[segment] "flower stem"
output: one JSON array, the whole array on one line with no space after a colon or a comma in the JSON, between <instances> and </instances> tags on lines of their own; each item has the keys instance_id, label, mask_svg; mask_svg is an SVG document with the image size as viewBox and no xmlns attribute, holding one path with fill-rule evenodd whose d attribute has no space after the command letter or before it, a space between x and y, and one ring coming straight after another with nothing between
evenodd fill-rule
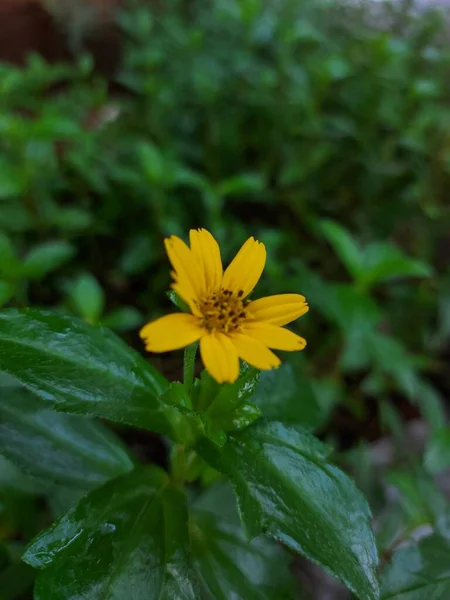
<instances>
[{"instance_id":1,"label":"flower stem","mask_svg":"<svg viewBox=\"0 0 450 600\"><path fill-rule=\"evenodd\" d=\"M184 375L183 379L185 387L188 393L190 393L193 381L195 365L196 355L198 343L196 342L188 346L187 346L184 352Z\"/></svg>"}]
</instances>

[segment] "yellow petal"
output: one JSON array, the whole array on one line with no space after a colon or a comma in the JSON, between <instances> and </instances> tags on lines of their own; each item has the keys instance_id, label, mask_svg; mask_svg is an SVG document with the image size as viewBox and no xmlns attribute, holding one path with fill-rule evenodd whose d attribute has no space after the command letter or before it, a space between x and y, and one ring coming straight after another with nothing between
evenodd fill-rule
<instances>
[{"instance_id":1,"label":"yellow petal","mask_svg":"<svg viewBox=\"0 0 450 600\"><path fill-rule=\"evenodd\" d=\"M200 349L201 357L205 367L213 378L220 383L236 381L239 375L239 363L238 356L234 347L229 338L225 334L214 332L208 333L201 338L200 343Z\"/></svg>"},{"instance_id":2,"label":"yellow petal","mask_svg":"<svg viewBox=\"0 0 450 600\"><path fill-rule=\"evenodd\" d=\"M286 329L269 323L258 322L247 325L244 333L268 347L276 350L293 351L303 350L306 345L306 340L292 332Z\"/></svg>"},{"instance_id":3,"label":"yellow petal","mask_svg":"<svg viewBox=\"0 0 450 600\"><path fill-rule=\"evenodd\" d=\"M261 370L266 370L278 367L282 361L262 343L249 335L241 334L234 334L232 337L232 341L239 357L244 360L249 364Z\"/></svg>"},{"instance_id":4,"label":"yellow petal","mask_svg":"<svg viewBox=\"0 0 450 600\"><path fill-rule=\"evenodd\" d=\"M168 256L175 272L174 279L178 287L177 291L186 302L190 303L194 300L198 300L202 297L205 287L204 274L202 269L196 258L188 246L181 239L176 236L172 236L165 239L165 245Z\"/></svg>"},{"instance_id":5,"label":"yellow petal","mask_svg":"<svg viewBox=\"0 0 450 600\"><path fill-rule=\"evenodd\" d=\"M204 229L190 230L190 240L191 250L197 261L201 266L204 273L206 288L209 291L219 289L222 283L223 269L219 245L211 233Z\"/></svg>"},{"instance_id":6,"label":"yellow petal","mask_svg":"<svg viewBox=\"0 0 450 600\"><path fill-rule=\"evenodd\" d=\"M262 321L276 325L285 325L305 314L309 309L308 305L304 296L297 294L281 294L266 297L253 301L248 305L247 310L250 319L254 319L258 321Z\"/></svg>"},{"instance_id":7,"label":"yellow petal","mask_svg":"<svg viewBox=\"0 0 450 600\"><path fill-rule=\"evenodd\" d=\"M198 340L203 335L204 331L199 325L198 319L192 315L184 313L177 313L167 315L147 324L141 329L140 334L145 343L146 350L152 352L164 352L182 348Z\"/></svg>"},{"instance_id":8,"label":"yellow petal","mask_svg":"<svg viewBox=\"0 0 450 600\"><path fill-rule=\"evenodd\" d=\"M243 245L231 263L226 270L223 277L222 287L233 291L237 293L242 290L241 297L246 297L253 289L260 278L264 268L266 259L266 250L264 244L250 237Z\"/></svg>"}]
</instances>

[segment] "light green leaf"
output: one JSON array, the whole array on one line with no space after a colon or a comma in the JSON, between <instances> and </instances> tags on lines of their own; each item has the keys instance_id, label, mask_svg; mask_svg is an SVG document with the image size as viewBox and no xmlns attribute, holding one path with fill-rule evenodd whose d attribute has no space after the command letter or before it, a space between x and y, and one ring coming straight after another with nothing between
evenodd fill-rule
<instances>
[{"instance_id":1,"label":"light green leaf","mask_svg":"<svg viewBox=\"0 0 450 600\"><path fill-rule=\"evenodd\" d=\"M347 476L328 461L328 448L304 430L269 421L260 421L246 429L231 435L222 449L203 439L197 450L207 462L230 478L236 492L243 522L249 535L254 536L263 532L313 560L341 580L362 600L374 600L379 597L376 570L378 560L373 534L370 527L370 511L364 498Z\"/></svg>"},{"instance_id":2,"label":"light green leaf","mask_svg":"<svg viewBox=\"0 0 450 600\"><path fill-rule=\"evenodd\" d=\"M334 250L355 280L359 280L362 270L362 250L347 230L334 221L322 221L320 225L320 230L332 246Z\"/></svg>"},{"instance_id":3,"label":"light green leaf","mask_svg":"<svg viewBox=\"0 0 450 600\"><path fill-rule=\"evenodd\" d=\"M139 145L137 150L142 169L149 182L156 185L162 185L165 181L165 162L160 150L154 144L147 142Z\"/></svg>"},{"instance_id":4,"label":"light green leaf","mask_svg":"<svg viewBox=\"0 0 450 600\"><path fill-rule=\"evenodd\" d=\"M162 433L177 440L191 422L190 417L173 406L167 405L159 400L160 395L167 389L168 383L162 375L109 330L91 326L83 320L50 311L8 309L0 312L0 370L19 379L22 384L48 403L49 407L64 412L97 416Z\"/></svg>"},{"instance_id":5,"label":"light green leaf","mask_svg":"<svg viewBox=\"0 0 450 600\"><path fill-rule=\"evenodd\" d=\"M105 301L104 293L102 288L96 278L91 273L81 274L69 287L69 301L75 312L92 324L97 324L103 312Z\"/></svg>"},{"instance_id":6,"label":"light green leaf","mask_svg":"<svg viewBox=\"0 0 450 600\"><path fill-rule=\"evenodd\" d=\"M75 250L73 246L67 242L63 241L53 241L37 246L28 253L24 260L22 276L32 278L40 278L55 270L70 260L75 255Z\"/></svg>"},{"instance_id":7,"label":"light green leaf","mask_svg":"<svg viewBox=\"0 0 450 600\"><path fill-rule=\"evenodd\" d=\"M19 467L23 472L41 479L84 489L89 489L101 484L107 480L133 468L133 464L119 440L102 424L83 417L55 413L47 408L46 403L33 398L27 391L18 387L2 387L0 391L0 453Z\"/></svg>"},{"instance_id":8,"label":"light green leaf","mask_svg":"<svg viewBox=\"0 0 450 600\"><path fill-rule=\"evenodd\" d=\"M224 198L230 196L236 196L249 194L253 194L260 192L264 189L264 180L261 174L255 173L245 173L227 179L221 182L216 188L216 192L219 197Z\"/></svg>"},{"instance_id":9,"label":"light green leaf","mask_svg":"<svg viewBox=\"0 0 450 600\"><path fill-rule=\"evenodd\" d=\"M427 470L433 473L438 473L450 467L450 427L444 427L434 432L428 443L424 458L424 464Z\"/></svg>"},{"instance_id":10,"label":"light green leaf","mask_svg":"<svg viewBox=\"0 0 450 600\"><path fill-rule=\"evenodd\" d=\"M422 600L426 599L439 600L448 600L450 596L450 546L449 541L437 535L433 535L411 546L400 549L394 555L392 564L386 568L381 581L381 600Z\"/></svg>"},{"instance_id":11,"label":"light green leaf","mask_svg":"<svg viewBox=\"0 0 450 600\"><path fill-rule=\"evenodd\" d=\"M125 331L139 328L143 323L143 318L140 312L135 308L130 306L126 306L112 311L102 319L102 325L111 329L118 331Z\"/></svg>"},{"instance_id":12,"label":"light green leaf","mask_svg":"<svg viewBox=\"0 0 450 600\"><path fill-rule=\"evenodd\" d=\"M249 543L240 524L232 489L226 485L220 484L214 486L200 497L193 508L191 516L191 534L193 558L203 590L202 599L207 600L276 600L286 600L296 597L293 593L295 586L294 580L289 570L290 557L280 546L260 536Z\"/></svg>"},{"instance_id":13,"label":"light green leaf","mask_svg":"<svg viewBox=\"0 0 450 600\"><path fill-rule=\"evenodd\" d=\"M403 277L430 277L432 274L432 268L424 262L407 257L397 248L387 243L374 243L367 246L364 251L363 262L363 272L361 276L361 280L366 287L388 279Z\"/></svg>"},{"instance_id":14,"label":"light green leaf","mask_svg":"<svg viewBox=\"0 0 450 600\"><path fill-rule=\"evenodd\" d=\"M38 576L35 591L35 600L73 600L84 598L91 600L129 600L134 597L149 600L198 600L196 578L189 552L186 499L182 491L172 486L167 475L157 467L138 469L115 479L92 492L30 543L22 560L36 568L45 569Z\"/></svg>"}]
</instances>

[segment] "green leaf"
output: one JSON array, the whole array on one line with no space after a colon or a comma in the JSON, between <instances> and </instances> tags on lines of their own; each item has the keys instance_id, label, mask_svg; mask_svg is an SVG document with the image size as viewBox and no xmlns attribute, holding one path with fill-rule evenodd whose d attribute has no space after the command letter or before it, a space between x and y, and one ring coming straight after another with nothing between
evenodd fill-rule
<instances>
[{"instance_id":1,"label":"green leaf","mask_svg":"<svg viewBox=\"0 0 450 600\"><path fill-rule=\"evenodd\" d=\"M93 216L88 211L74 207L69 207L67 208L58 208L52 219L52 223L64 231L76 232L85 230L93 223Z\"/></svg>"},{"instance_id":2,"label":"green leaf","mask_svg":"<svg viewBox=\"0 0 450 600\"><path fill-rule=\"evenodd\" d=\"M91 273L82 274L70 285L69 298L70 303L76 313L84 318L91 324L97 324L103 312L105 301L104 293L102 288L96 278Z\"/></svg>"},{"instance_id":3,"label":"green leaf","mask_svg":"<svg viewBox=\"0 0 450 600\"><path fill-rule=\"evenodd\" d=\"M27 189L28 182L27 181L25 170L20 169L13 165L4 158L0 158L0 171L1 175L0 182L0 200L8 198L22 195Z\"/></svg>"},{"instance_id":4,"label":"green leaf","mask_svg":"<svg viewBox=\"0 0 450 600\"><path fill-rule=\"evenodd\" d=\"M279 546L263 537L258 537L249 543L240 524L235 499L229 486L221 484L214 486L201 496L193 508L191 515L191 529L192 550L195 566L202 584L204 600L227 600L231 598L238 600L285 600L293 598L294 580L289 570L290 556Z\"/></svg>"},{"instance_id":5,"label":"green leaf","mask_svg":"<svg viewBox=\"0 0 450 600\"><path fill-rule=\"evenodd\" d=\"M309 379L292 365L286 363L276 370L266 371L261 373L258 384L252 397L252 401L260 407L262 413L265 417L283 422L301 425L307 428L314 428L322 423L328 412L326 406L322 409L317 399L316 391Z\"/></svg>"},{"instance_id":6,"label":"green leaf","mask_svg":"<svg viewBox=\"0 0 450 600\"><path fill-rule=\"evenodd\" d=\"M0 388L0 453L17 465L22 471L38 478L84 489L89 489L103 483L107 480L133 468L133 464L119 440L102 424L83 417L55 413L47 408L45 403L34 398L26 391L18 387Z\"/></svg>"},{"instance_id":7,"label":"green leaf","mask_svg":"<svg viewBox=\"0 0 450 600\"><path fill-rule=\"evenodd\" d=\"M230 196L236 196L250 194L254 194L263 191L264 187L264 180L261 174L255 173L246 173L232 177L231 177L221 182L216 188L216 194L222 198Z\"/></svg>"},{"instance_id":8,"label":"green leaf","mask_svg":"<svg viewBox=\"0 0 450 600\"><path fill-rule=\"evenodd\" d=\"M259 418L261 414L260 409L254 404L247 402L252 397L258 381L260 373L247 365L243 365L238 380L231 384L218 384L209 374L206 370L202 372L200 380L195 381L193 396L193 406L200 412L205 412L210 427L212 431L216 430L231 431L244 428Z\"/></svg>"},{"instance_id":9,"label":"green leaf","mask_svg":"<svg viewBox=\"0 0 450 600\"><path fill-rule=\"evenodd\" d=\"M143 324L143 318L140 312L135 308L130 306L126 306L112 311L102 319L102 325L111 329L118 331L125 331L133 329L136 329Z\"/></svg>"},{"instance_id":10,"label":"green leaf","mask_svg":"<svg viewBox=\"0 0 450 600\"><path fill-rule=\"evenodd\" d=\"M9 279L15 278L19 273L21 266L17 258L15 250L8 236L0 231L0 275Z\"/></svg>"},{"instance_id":11,"label":"green leaf","mask_svg":"<svg viewBox=\"0 0 450 600\"><path fill-rule=\"evenodd\" d=\"M195 573L190 561L186 501L182 491L172 486L167 475L157 467L138 469L111 481L92 492L31 542L22 559L35 568L44 569L38 576L35 591L35 600L73 600L84 598L91 600L128 600L133 597L149 600L194 600L198 599Z\"/></svg>"},{"instance_id":12,"label":"green leaf","mask_svg":"<svg viewBox=\"0 0 450 600\"><path fill-rule=\"evenodd\" d=\"M189 307L178 295L175 291L171 290L167 291L167 295L169 299L173 304L178 309L183 312L190 312L190 308Z\"/></svg>"},{"instance_id":13,"label":"green leaf","mask_svg":"<svg viewBox=\"0 0 450 600\"><path fill-rule=\"evenodd\" d=\"M322 221L319 228L327 240L332 246L334 250L355 280L360 278L362 270L362 251L361 249L347 230L333 221Z\"/></svg>"},{"instance_id":14,"label":"green leaf","mask_svg":"<svg viewBox=\"0 0 450 600\"><path fill-rule=\"evenodd\" d=\"M67 242L63 241L53 241L37 246L26 255L23 265L23 276L31 278L40 278L55 270L70 260L75 255L75 250L73 246Z\"/></svg>"},{"instance_id":15,"label":"green leaf","mask_svg":"<svg viewBox=\"0 0 450 600\"><path fill-rule=\"evenodd\" d=\"M49 407L58 411L95 416L144 428L167 435L178 441L178 432L184 429L188 417L175 407L161 402L159 397L169 384L162 375L109 330L92 326L80 319L49 311L7 309L0 313L0 370L19 379L22 384L48 403Z\"/></svg>"},{"instance_id":16,"label":"green leaf","mask_svg":"<svg viewBox=\"0 0 450 600\"><path fill-rule=\"evenodd\" d=\"M146 177L150 183L158 186L164 183L166 178L165 173L165 160L160 150L154 144L147 142L139 145L137 150L142 169Z\"/></svg>"},{"instance_id":17,"label":"green leaf","mask_svg":"<svg viewBox=\"0 0 450 600\"><path fill-rule=\"evenodd\" d=\"M381 600L423 600L427 598L434 600L448 600L450 596L450 545L449 541L437 535L434 535L424 539L417 544L398 550L394 555L392 564L388 566L383 574L381 585Z\"/></svg>"},{"instance_id":18,"label":"green leaf","mask_svg":"<svg viewBox=\"0 0 450 600\"><path fill-rule=\"evenodd\" d=\"M12 298L15 293L16 289L16 285L14 284L3 281L0 281L0 308L8 302Z\"/></svg>"},{"instance_id":19,"label":"green leaf","mask_svg":"<svg viewBox=\"0 0 450 600\"><path fill-rule=\"evenodd\" d=\"M363 262L363 272L361 276L361 281L367 286L371 285L387 279L402 277L430 277L433 273L432 268L424 262L413 259L406 256L397 248L387 243L374 243L367 246L364 251Z\"/></svg>"},{"instance_id":20,"label":"green leaf","mask_svg":"<svg viewBox=\"0 0 450 600\"><path fill-rule=\"evenodd\" d=\"M243 521L249 535L254 536L263 532L316 562L340 579L362 600L378 599L378 587L376 575L377 555L374 539L370 526L370 512L364 497L345 474L328 462L328 448L307 432L275 422L261 421L250 427L229 436L229 440L221 449L205 440L199 444L198 451L206 461L231 479L237 496Z\"/></svg>"},{"instance_id":21,"label":"green leaf","mask_svg":"<svg viewBox=\"0 0 450 600\"><path fill-rule=\"evenodd\" d=\"M428 443L424 458L424 464L427 470L433 473L438 473L450 467L450 427L444 427L434 432Z\"/></svg>"}]
</instances>

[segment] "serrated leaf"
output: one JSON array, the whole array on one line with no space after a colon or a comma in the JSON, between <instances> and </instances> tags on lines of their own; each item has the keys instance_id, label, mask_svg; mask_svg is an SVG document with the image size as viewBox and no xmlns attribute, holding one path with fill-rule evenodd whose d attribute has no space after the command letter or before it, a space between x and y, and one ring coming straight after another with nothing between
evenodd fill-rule
<instances>
[{"instance_id":1,"label":"serrated leaf","mask_svg":"<svg viewBox=\"0 0 450 600\"><path fill-rule=\"evenodd\" d=\"M45 403L32 397L30 393L18 387L12 388L0 388L0 453L19 467L23 472L41 479L84 489L90 489L105 482L109 479L132 469L133 463L122 445L108 429L98 422L82 417L56 413L48 409Z\"/></svg>"},{"instance_id":2,"label":"serrated leaf","mask_svg":"<svg viewBox=\"0 0 450 600\"><path fill-rule=\"evenodd\" d=\"M22 273L24 277L35 278L40 278L55 270L64 264L74 256L75 250L73 246L67 242L63 241L53 241L37 246L28 253L23 262Z\"/></svg>"},{"instance_id":3,"label":"serrated leaf","mask_svg":"<svg viewBox=\"0 0 450 600\"><path fill-rule=\"evenodd\" d=\"M198 600L196 579L189 552L186 499L182 491L172 486L167 475L157 467L138 469L115 479L90 493L45 531L32 541L22 559L35 568L44 569L38 576L35 589L35 600L74 600L84 598L91 600L129 600L134 597L149 600Z\"/></svg>"},{"instance_id":4,"label":"serrated leaf","mask_svg":"<svg viewBox=\"0 0 450 600\"><path fill-rule=\"evenodd\" d=\"M167 405L158 399L167 388L168 382L160 373L110 331L101 327L93 327L81 319L50 311L8 309L0 312L0 370L15 377L26 387L58 411L95 416L144 428L167 435L178 441L180 431L185 431L188 418L175 407Z\"/></svg>"},{"instance_id":5,"label":"serrated leaf","mask_svg":"<svg viewBox=\"0 0 450 600\"><path fill-rule=\"evenodd\" d=\"M199 498L192 510L191 519L191 534L194 563L203 589L202 600L227 600L231 598L238 600L287 600L294 597L293 591L295 586L294 580L289 570L290 557L281 547L261 536L249 543L240 524L235 501L230 486L221 484L214 486Z\"/></svg>"},{"instance_id":6,"label":"serrated leaf","mask_svg":"<svg viewBox=\"0 0 450 600\"><path fill-rule=\"evenodd\" d=\"M359 279L362 269L362 250L347 230L336 222L330 221L322 221L320 225L320 230L332 246L334 250L355 280Z\"/></svg>"},{"instance_id":7,"label":"serrated leaf","mask_svg":"<svg viewBox=\"0 0 450 600\"><path fill-rule=\"evenodd\" d=\"M261 421L250 427L229 436L229 441L220 449L203 439L198 449L204 460L229 477L237 495L242 518L249 535L254 536L263 532L316 562L342 581L362 600L370 600L379 598L376 571L378 559L373 535L370 525L370 511L363 496L348 477L328 461L328 448L304 430L269 421Z\"/></svg>"},{"instance_id":8,"label":"serrated leaf","mask_svg":"<svg viewBox=\"0 0 450 600\"><path fill-rule=\"evenodd\" d=\"M400 549L394 555L392 564L388 566L383 574L381 582L381 600L423 600L427 598L434 600L448 600L450 596L450 546L449 541L437 535L433 535L411 546Z\"/></svg>"}]
</instances>

